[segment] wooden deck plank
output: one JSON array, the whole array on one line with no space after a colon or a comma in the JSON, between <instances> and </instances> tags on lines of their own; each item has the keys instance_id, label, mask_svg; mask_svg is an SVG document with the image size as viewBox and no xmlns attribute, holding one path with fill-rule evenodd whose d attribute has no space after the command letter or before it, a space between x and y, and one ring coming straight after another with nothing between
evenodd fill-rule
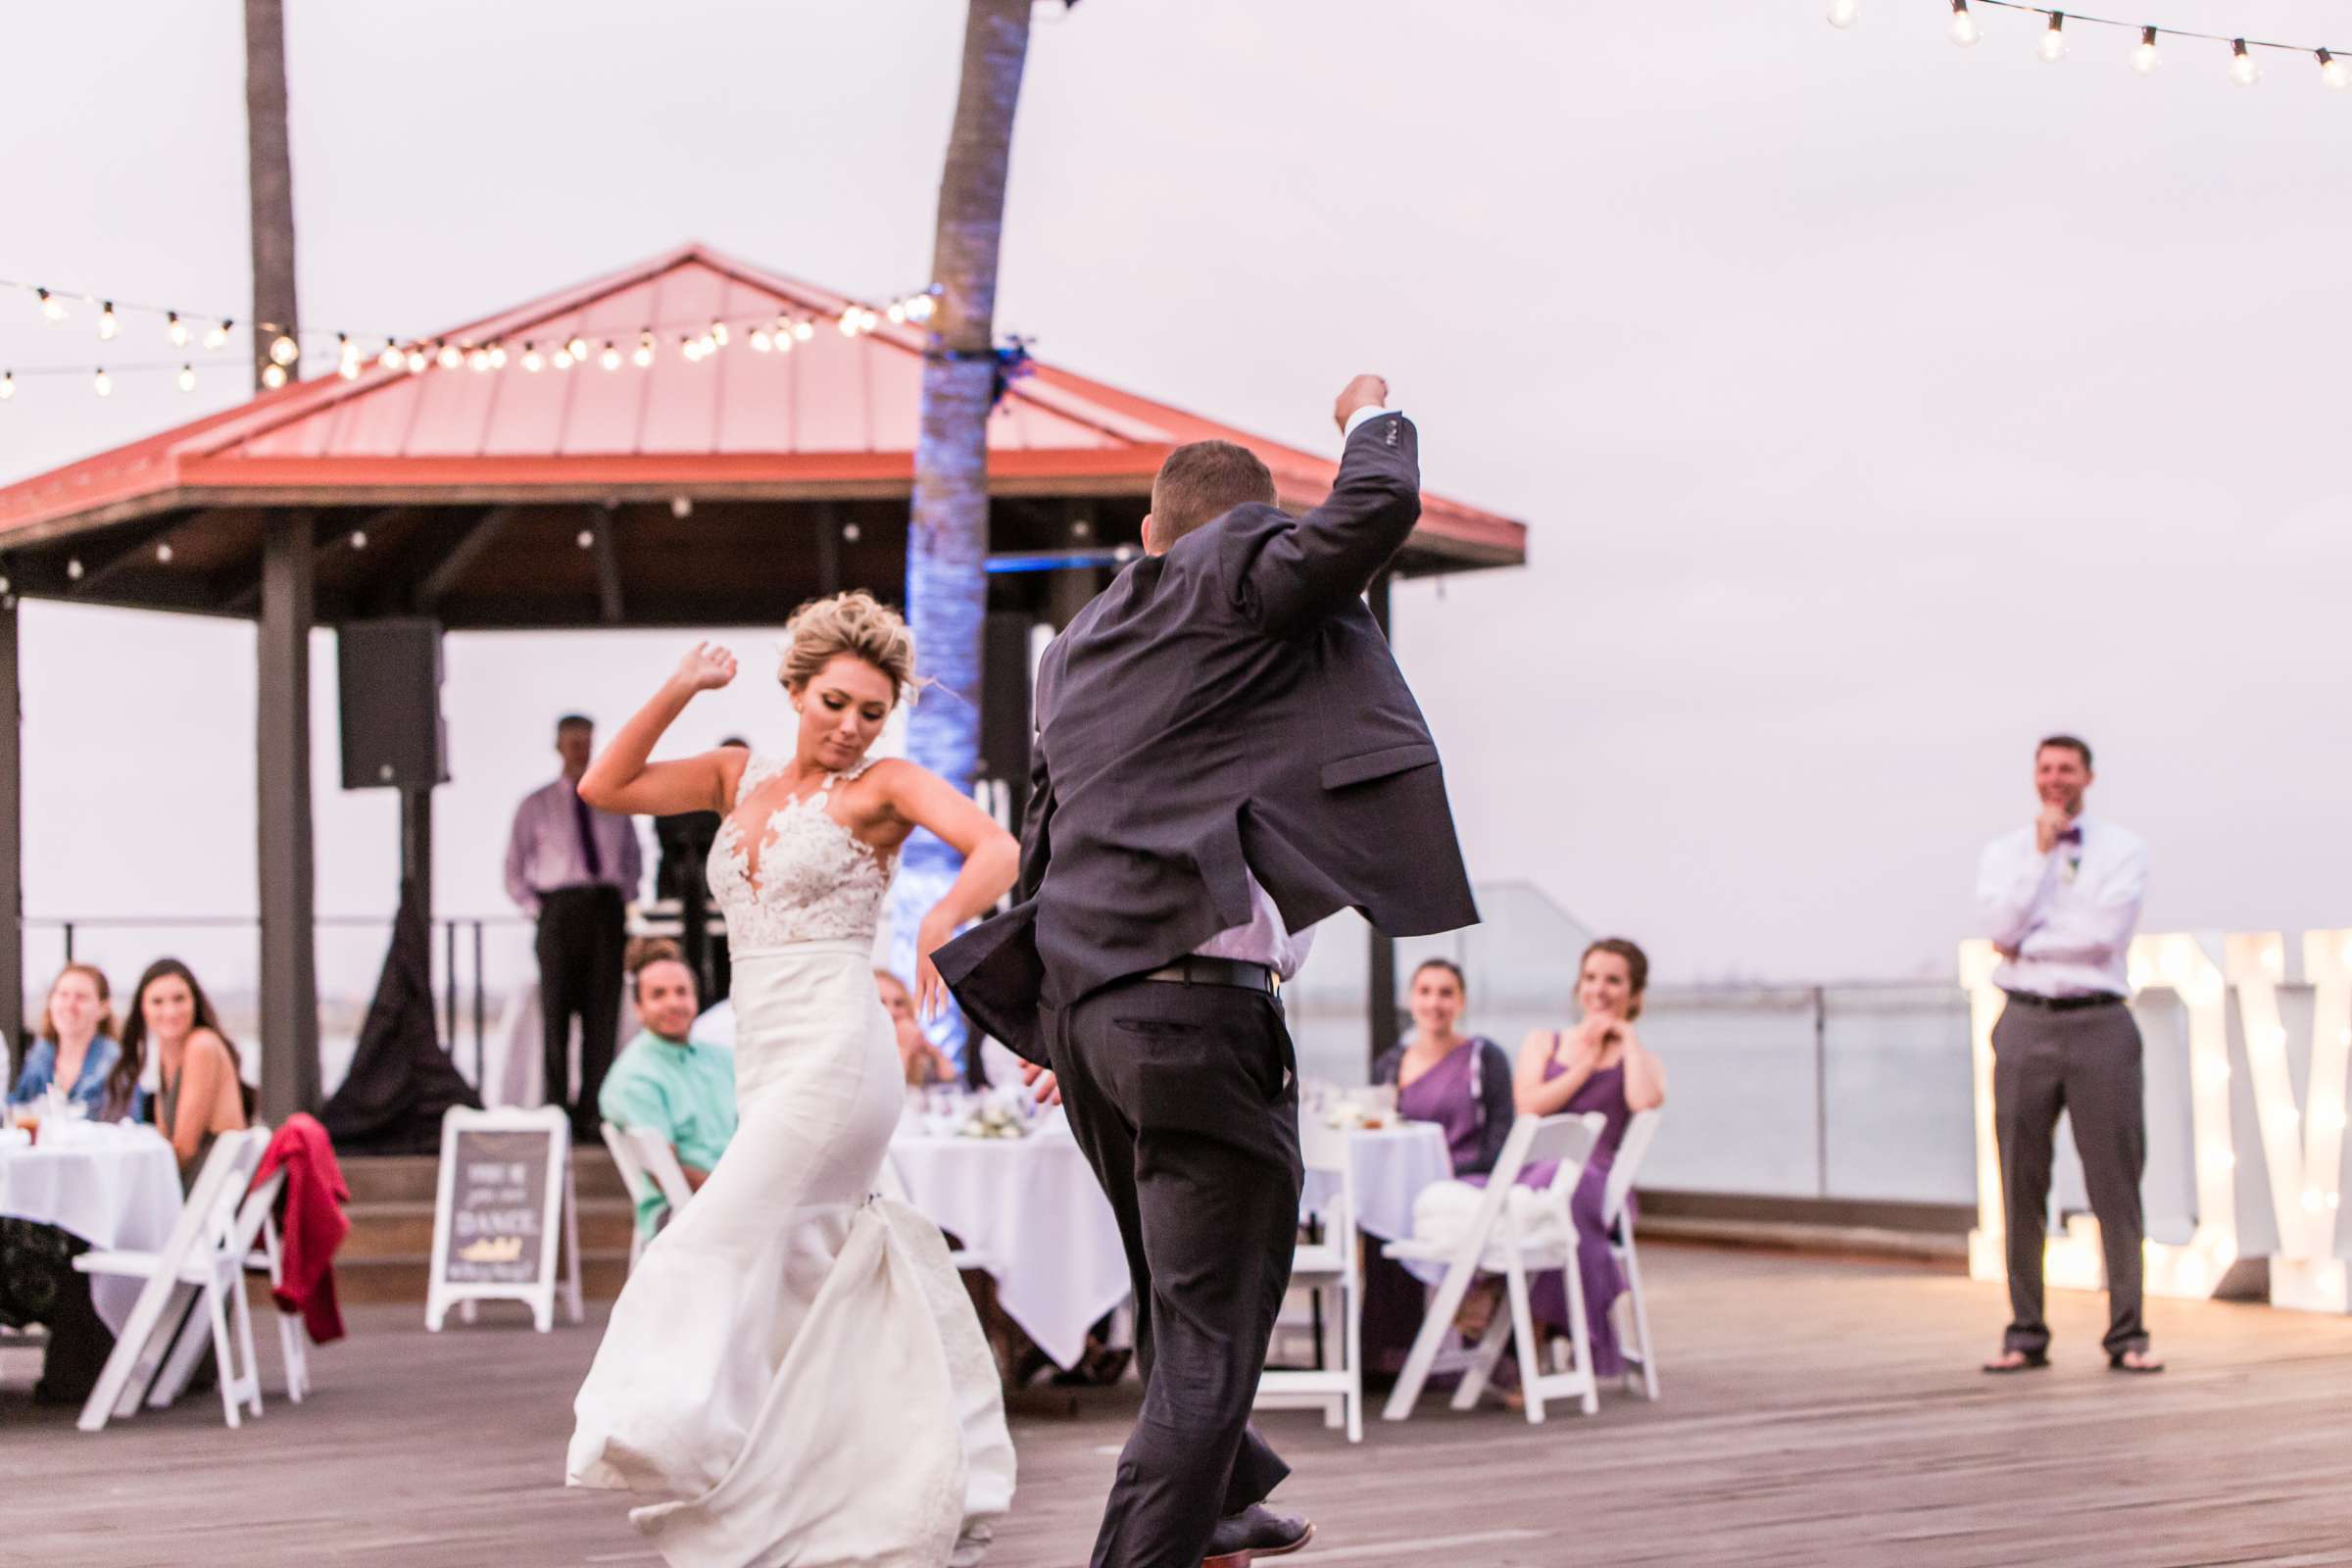
<instances>
[{"instance_id":1,"label":"wooden deck plank","mask_svg":"<svg viewBox=\"0 0 2352 1568\"><path fill-rule=\"evenodd\" d=\"M1352 1449L1308 1413L1274 1413L1264 1424L1298 1471L1279 1497L1316 1517L1322 1534L1298 1566L1444 1561L1475 1568L1550 1568L1571 1563L2300 1565L2352 1558L2341 1496L2342 1432L2352 1400L2352 1322L2239 1304L2151 1303L2152 1327L2174 1370L2147 1380L2111 1375L2097 1352L2099 1298L2054 1294L2055 1369L2009 1380L1975 1373L2005 1316L2000 1291L1936 1269L1660 1246L1646 1251L1666 1399L1655 1407L1612 1392L1595 1419L1560 1414L1539 1429L1498 1408L1457 1416L1435 1398L1408 1424L1368 1423L1367 1442ZM352 1341L313 1353L317 1394L299 1408L272 1397L264 1419L233 1435L220 1426L217 1400L192 1400L89 1437L29 1402L30 1354L0 1351L0 1560L110 1567L313 1562L409 1568L658 1563L627 1527L623 1499L559 1486L571 1396L594 1348L594 1327L540 1336L495 1307L496 1321L427 1336L415 1308L359 1308ZM1026 1396L1014 1418L1022 1484L991 1561L1060 1568L1083 1563L1133 1393L1104 1390L1077 1402ZM265 1389L280 1387L265 1334Z\"/></svg>"}]
</instances>

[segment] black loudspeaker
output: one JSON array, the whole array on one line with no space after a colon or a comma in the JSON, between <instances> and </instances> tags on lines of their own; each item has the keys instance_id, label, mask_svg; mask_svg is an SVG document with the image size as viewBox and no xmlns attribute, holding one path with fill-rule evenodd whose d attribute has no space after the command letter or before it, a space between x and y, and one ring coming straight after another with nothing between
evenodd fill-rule
<instances>
[{"instance_id":1,"label":"black loudspeaker","mask_svg":"<svg viewBox=\"0 0 2352 1568\"><path fill-rule=\"evenodd\" d=\"M449 780L440 694L443 675L440 625L427 617L346 622L339 630L338 659L343 788L427 788Z\"/></svg>"}]
</instances>

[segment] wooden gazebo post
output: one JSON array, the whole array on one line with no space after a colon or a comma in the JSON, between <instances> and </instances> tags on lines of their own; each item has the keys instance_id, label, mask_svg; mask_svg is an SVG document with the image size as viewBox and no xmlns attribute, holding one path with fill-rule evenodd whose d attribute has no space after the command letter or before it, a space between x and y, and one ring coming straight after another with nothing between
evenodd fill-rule
<instances>
[{"instance_id":1,"label":"wooden gazebo post","mask_svg":"<svg viewBox=\"0 0 2352 1568\"><path fill-rule=\"evenodd\" d=\"M24 970L22 784L21 769L22 715L21 710L18 603L11 585L0 584L0 1029L19 1050L26 1044L16 1037L25 1024ZM13 1067L16 1062L0 1050L0 1063Z\"/></svg>"},{"instance_id":2,"label":"wooden gazebo post","mask_svg":"<svg viewBox=\"0 0 2352 1568\"><path fill-rule=\"evenodd\" d=\"M314 619L314 546L310 514L285 511L269 516L264 541L258 636L258 796L261 1017L261 1104L263 1117L275 1126L297 1110L317 1112L321 1102L315 942L315 872L311 780L309 638Z\"/></svg>"}]
</instances>

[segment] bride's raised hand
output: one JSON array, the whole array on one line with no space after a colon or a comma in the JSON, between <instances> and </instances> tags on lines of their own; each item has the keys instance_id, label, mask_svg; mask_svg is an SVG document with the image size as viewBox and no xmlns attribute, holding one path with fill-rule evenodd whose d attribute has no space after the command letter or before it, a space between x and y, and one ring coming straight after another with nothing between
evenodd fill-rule
<instances>
[{"instance_id":1,"label":"bride's raised hand","mask_svg":"<svg viewBox=\"0 0 2352 1568\"><path fill-rule=\"evenodd\" d=\"M735 657L721 645L699 641L681 661L672 678L690 692L718 689L730 683L738 670Z\"/></svg>"}]
</instances>

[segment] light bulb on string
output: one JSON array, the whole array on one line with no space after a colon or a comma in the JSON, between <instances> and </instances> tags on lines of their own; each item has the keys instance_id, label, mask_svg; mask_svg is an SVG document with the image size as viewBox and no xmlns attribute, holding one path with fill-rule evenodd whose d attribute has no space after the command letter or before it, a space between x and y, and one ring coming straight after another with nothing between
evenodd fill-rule
<instances>
[{"instance_id":1,"label":"light bulb on string","mask_svg":"<svg viewBox=\"0 0 2352 1568\"><path fill-rule=\"evenodd\" d=\"M378 358L378 364L387 370L395 370L401 368L405 362L403 354L395 343L387 341Z\"/></svg>"},{"instance_id":2,"label":"light bulb on string","mask_svg":"<svg viewBox=\"0 0 2352 1568\"><path fill-rule=\"evenodd\" d=\"M906 319L906 305L904 301L893 301L887 311L888 319L894 324L903 324Z\"/></svg>"},{"instance_id":3,"label":"light bulb on string","mask_svg":"<svg viewBox=\"0 0 2352 1568\"><path fill-rule=\"evenodd\" d=\"M444 343L437 346L435 357L437 363L444 369L456 369L463 362L463 353L457 345Z\"/></svg>"},{"instance_id":4,"label":"light bulb on string","mask_svg":"<svg viewBox=\"0 0 2352 1568\"><path fill-rule=\"evenodd\" d=\"M275 365L290 367L299 358L300 348L295 338L280 332L272 341L270 348L270 358Z\"/></svg>"},{"instance_id":5,"label":"light bulb on string","mask_svg":"<svg viewBox=\"0 0 2352 1568\"><path fill-rule=\"evenodd\" d=\"M2038 55L2043 62L2055 64L2066 56L2068 45L2063 31L2065 17L2064 12L2052 11L2048 24L2038 43Z\"/></svg>"},{"instance_id":6,"label":"light bulb on string","mask_svg":"<svg viewBox=\"0 0 2352 1568\"><path fill-rule=\"evenodd\" d=\"M404 358L405 367L410 373L415 374L423 373L429 363L427 356L420 348L412 348Z\"/></svg>"},{"instance_id":7,"label":"light bulb on string","mask_svg":"<svg viewBox=\"0 0 2352 1568\"><path fill-rule=\"evenodd\" d=\"M362 368L362 360L358 349L346 333L338 333L338 373L345 379L356 379Z\"/></svg>"},{"instance_id":8,"label":"light bulb on string","mask_svg":"<svg viewBox=\"0 0 2352 1568\"><path fill-rule=\"evenodd\" d=\"M0 401L12 400L16 393L16 385L12 370L0 372Z\"/></svg>"},{"instance_id":9,"label":"light bulb on string","mask_svg":"<svg viewBox=\"0 0 2352 1568\"><path fill-rule=\"evenodd\" d=\"M750 347L756 352L764 354L772 351L773 341L769 329L762 325L754 328L749 337Z\"/></svg>"},{"instance_id":10,"label":"light bulb on string","mask_svg":"<svg viewBox=\"0 0 2352 1568\"><path fill-rule=\"evenodd\" d=\"M589 346L583 338L575 334L566 340L565 348L574 362L585 362L589 356Z\"/></svg>"},{"instance_id":11,"label":"light bulb on string","mask_svg":"<svg viewBox=\"0 0 2352 1568\"><path fill-rule=\"evenodd\" d=\"M878 314L869 309L862 309L860 315L860 326L862 331L869 333L875 330L881 320Z\"/></svg>"},{"instance_id":12,"label":"light bulb on string","mask_svg":"<svg viewBox=\"0 0 2352 1568\"><path fill-rule=\"evenodd\" d=\"M2321 48L2316 51L2323 82L2331 89L2342 90L2352 86L2352 67L2347 67L2345 62L2334 57L2328 49Z\"/></svg>"},{"instance_id":13,"label":"light bulb on string","mask_svg":"<svg viewBox=\"0 0 2352 1568\"><path fill-rule=\"evenodd\" d=\"M509 354L502 342L495 342L491 345L489 353L491 368L496 369L503 369L509 362Z\"/></svg>"},{"instance_id":14,"label":"light bulb on string","mask_svg":"<svg viewBox=\"0 0 2352 1568\"><path fill-rule=\"evenodd\" d=\"M795 322L792 329L792 334L797 341L804 342L810 341L814 335L814 325L811 320L804 318Z\"/></svg>"},{"instance_id":15,"label":"light bulb on string","mask_svg":"<svg viewBox=\"0 0 2352 1568\"><path fill-rule=\"evenodd\" d=\"M567 346L558 348L552 359L552 365L559 370L566 370L573 367L575 359Z\"/></svg>"},{"instance_id":16,"label":"light bulb on string","mask_svg":"<svg viewBox=\"0 0 2352 1568\"><path fill-rule=\"evenodd\" d=\"M491 368L490 355L486 349L477 345L466 352L466 361L468 368L477 373L485 372Z\"/></svg>"},{"instance_id":17,"label":"light bulb on string","mask_svg":"<svg viewBox=\"0 0 2352 1568\"><path fill-rule=\"evenodd\" d=\"M526 340L523 346L520 362L522 368L529 373L538 373L545 368L545 359L532 341Z\"/></svg>"},{"instance_id":18,"label":"light bulb on string","mask_svg":"<svg viewBox=\"0 0 2352 1568\"><path fill-rule=\"evenodd\" d=\"M909 301L907 312L909 319L919 324L927 321L934 316L940 295L944 292L942 285L935 284Z\"/></svg>"},{"instance_id":19,"label":"light bulb on string","mask_svg":"<svg viewBox=\"0 0 2352 1568\"><path fill-rule=\"evenodd\" d=\"M44 287L35 287L37 306L44 319L50 323L62 322L68 317L65 303Z\"/></svg>"},{"instance_id":20,"label":"light bulb on string","mask_svg":"<svg viewBox=\"0 0 2352 1568\"><path fill-rule=\"evenodd\" d=\"M2250 87L2258 83L2261 78L2260 63L2252 56L2244 39L2239 38L2232 41L2232 56L2229 72L2231 81L2243 87Z\"/></svg>"},{"instance_id":21,"label":"light bulb on string","mask_svg":"<svg viewBox=\"0 0 2352 1568\"><path fill-rule=\"evenodd\" d=\"M839 328L844 337L855 337L861 327L861 315L858 307L850 306L844 309L839 319Z\"/></svg>"},{"instance_id":22,"label":"light bulb on string","mask_svg":"<svg viewBox=\"0 0 2352 1568\"><path fill-rule=\"evenodd\" d=\"M600 362L604 369L611 371L617 370L622 363L622 356L612 341L606 340L600 358Z\"/></svg>"},{"instance_id":23,"label":"light bulb on string","mask_svg":"<svg viewBox=\"0 0 2352 1568\"><path fill-rule=\"evenodd\" d=\"M690 363L699 361L701 353L698 341L692 337L680 336L678 345L681 358Z\"/></svg>"},{"instance_id":24,"label":"light bulb on string","mask_svg":"<svg viewBox=\"0 0 2352 1568\"><path fill-rule=\"evenodd\" d=\"M272 363L264 368L262 378L266 389L275 390L284 386L287 380L287 371L284 366Z\"/></svg>"},{"instance_id":25,"label":"light bulb on string","mask_svg":"<svg viewBox=\"0 0 2352 1568\"><path fill-rule=\"evenodd\" d=\"M101 398L108 397L113 389L113 382L107 371L101 367L95 372L93 383L93 392Z\"/></svg>"},{"instance_id":26,"label":"light bulb on string","mask_svg":"<svg viewBox=\"0 0 2352 1568\"><path fill-rule=\"evenodd\" d=\"M204 342L207 349L216 351L225 347L234 322L232 318L223 318L215 325L207 329Z\"/></svg>"},{"instance_id":27,"label":"light bulb on string","mask_svg":"<svg viewBox=\"0 0 2352 1568\"><path fill-rule=\"evenodd\" d=\"M634 363L640 368L650 368L654 363L657 356L657 342L654 333L650 329L641 332L640 338L633 356Z\"/></svg>"},{"instance_id":28,"label":"light bulb on string","mask_svg":"<svg viewBox=\"0 0 2352 1568\"><path fill-rule=\"evenodd\" d=\"M101 341L111 341L116 337L120 324L112 301L103 302L96 331Z\"/></svg>"},{"instance_id":29,"label":"light bulb on string","mask_svg":"<svg viewBox=\"0 0 2352 1568\"><path fill-rule=\"evenodd\" d=\"M1826 17L1831 25L1842 29L1850 28L1856 24L1859 19L1859 0L1831 0Z\"/></svg>"},{"instance_id":30,"label":"light bulb on string","mask_svg":"<svg viewBox=\"0 0 2352 1568\"><path fill-rule=\"evenodd\" d=\"M176 378L178 389L184 393L193 393L197 384L197 377L192 366L184 363L180 368Z\"/></svg>"},{"instance_id":31,"label":"light bulb on string","mask_svg":"<svg viewBox=\"0 0 2352 1568\"><path fill-rule=\"evenodd\" d=\"M190 340L189 330L176 312L168 312L167 317L167 337L173 348L184 348Z\"/></svg>"},{"instance_id":32,"label":"light bulb on string","mask_svg":"<svg viewBox=\"0 0 2352 1568\"><path fill-rule=\"evenodd\" d=\"M720 347L725 346L729 340L729 332L725 322L714 319L705 336L709 343Z\"/></svg>"},{"instance_id":33,"label":"light bulb on string","mask_svg":"<svg viewBox=\"0 0 2352 1568\"><path fill-rule=\"evenodd\" d=\"M720 341L706 332L697 341L698 359L710 358L717 353Z\"/></svg>"},{"instance_id":34,"label":"light bulb on string","mask_svg":"<svg viewBox=\"0 0 2352 1568\"><path fill-rule=\"evenodd\" d=\"M1948 38L1957 46L1968 47L1976 44L1982 35L1978 21L1968 8L1967 0L1952 0L1952 13L1947 31Z\"/></svg>"},{"instance_id":35,"label":"light bulb on string","mask_svg":"<svg viewBox=\"0 0 2352 1568\"><path fill-rule=\"evenodd\" d=\"M2159 66L2158 28L2152 25L2141 28L2141 40L2133 49L2131 59L2132 70L2144 76L2151 74Z\"/></svg>"}]
</instances>

